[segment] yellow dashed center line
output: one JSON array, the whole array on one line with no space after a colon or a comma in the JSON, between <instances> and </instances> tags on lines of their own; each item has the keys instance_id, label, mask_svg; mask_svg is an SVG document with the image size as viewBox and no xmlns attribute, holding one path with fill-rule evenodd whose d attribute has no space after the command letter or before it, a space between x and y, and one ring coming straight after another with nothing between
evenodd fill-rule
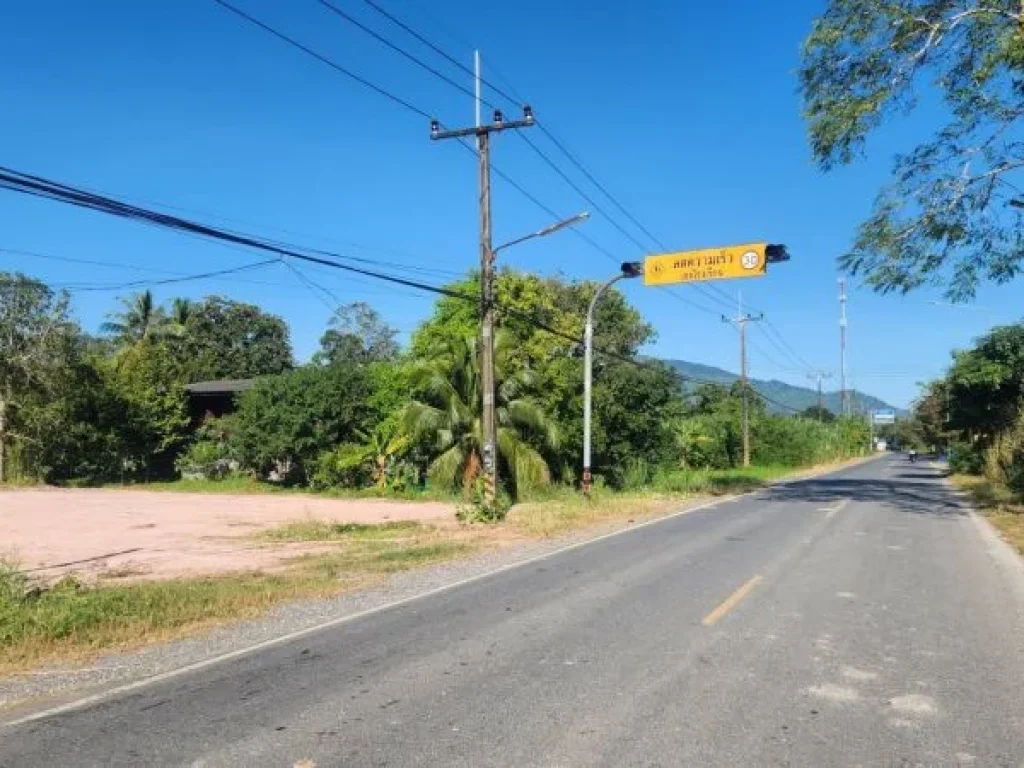
<instances>
[{"instance_id":1,"label":"yellow dashed center line","mask_svg":"<svg viewBox=\"0 0 1024 768\"><path fill-rule=\"evenodd\" d=\"M735 591L701 621L704 626L713 626L742 601L764 578L760 575L755 575Z\"/></svg>"}]
</instances>

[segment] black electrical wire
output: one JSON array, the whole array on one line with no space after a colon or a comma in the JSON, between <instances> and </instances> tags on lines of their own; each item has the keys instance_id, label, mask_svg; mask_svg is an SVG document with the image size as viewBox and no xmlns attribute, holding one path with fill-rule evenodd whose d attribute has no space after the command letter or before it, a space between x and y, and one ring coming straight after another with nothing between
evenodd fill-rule
<instances>
[{"instance_id":1,"label":"black electrical wire","mask_svg":"<svg viewBox=\"0 0 1024 768\"><path fill-rule=\"evenodd\" d=\"M213 1L259 28L315 58L333 69L381 95L428 120L432 118L430 114L398 96L320 54L296 40L275 29L224 0L213 0Z\"/></svg>"},{"instance_id":2,"label":"black electrical wire","mask_svg":"<svg viewBox=\"0 0 1024 768\"><path fill-rule=\"evenodd\" d=\"M441 56L464 72L476 78L476 73L467 66L435 44L416 30L387 11L371 0L363 0L367 5ZM523 106L523 100L510 95L485 79L481 77L481 83L496 93L500 95L512 103Z\"/></svg>"},{"instance_id":3,"label":"black electrical wire","mask_svg":"<svg viewBox=\"0 0 1024 768\"><path fill-rule=\"evenodd\" d=\"M87 284L63 286L70 292L101 291L116 291L145 286L152 286L172 284L219 277L259 268L280 262L280 258L274 258L236 267L170 278L157 279L137 280L113 284L91 285Z\"/></svg>"},{"instance_id":4,"label":"black electrical wire","mask_svg":"<svg viewBox=\"0 0 1024 768\"><path fill-rule=\"evenodd\" d=\"M343 263L332 258L326 258L241 233L225 231L211 226L145 208L38 176L0 166L0 188L27 195L55 201L151 225L269 252L281 256L330 267L419 290L477 303L478 296L442 286L433 285ZM537 328L577 344L581 343L582 339L553 327L529 314L511 307L500 307L501 311L510 316L523 320ZM667 370L594 346L595 352L615 360L648 370ZM679 381L712 384L716 382L686 376L667 368ZM752 389L764 401L784 409L797 410L776 401Z\"/></svg>"}]
</instances>

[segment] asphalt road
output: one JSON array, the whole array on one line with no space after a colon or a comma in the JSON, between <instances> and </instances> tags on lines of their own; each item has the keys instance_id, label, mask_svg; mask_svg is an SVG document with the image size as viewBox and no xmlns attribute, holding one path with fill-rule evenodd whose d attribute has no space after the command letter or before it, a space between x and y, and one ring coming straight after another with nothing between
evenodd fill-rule
<instances>
[{"instance_id":1,"label":"asphalt road","mask_svg":"<svg viewBox=\"0 0 1024 768\"><path fill-rule=\"evenodd\" d=\"M170 765L213 766L292 766L309 760L317 766L839 765L1024 766L1024 579L1021 568L959 504L930 468L892 456L815 480L794 483L645 526L373 614L286 644L167 679L80 708L0 729L0 766Z\"/></svg>"}]
</instances>

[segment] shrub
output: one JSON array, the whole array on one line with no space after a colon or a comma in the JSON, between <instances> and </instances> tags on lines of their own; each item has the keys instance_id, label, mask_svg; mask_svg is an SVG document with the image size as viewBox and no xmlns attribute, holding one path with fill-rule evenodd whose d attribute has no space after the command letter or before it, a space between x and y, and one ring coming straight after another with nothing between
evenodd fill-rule
<instances>
[{"instance_id":1,"label":"shrub","mask_svg":"<svg viewBox=\"0 0 1024 768\"><path fill-rule=\"evenodd\" d=\"M950 471L957 474L982 475L985 469L985 455L973 443L959 442L950 445L948 460Z\"/></svg>"},{"instance_id":2,"label":"shrub","mask_svg":"<svg viewBox=\"0 0 1024 768\"><path fill-rule=\"evenodd\" d=\"M277 475L290 482L308 482L319 469L331 469L319 459L343 443L349 442L367 426L372 417L367 401L371 394L365 369L358 366L338 364L327 367L306 366L281 375L258 379L254 387L239 397L239 407L235 416L237 427L232 438L243 466L263 477Z\"/></svg>"},{"instance_id":3,"label":"shrub","mask_svg":"<svg viewBox=\"0 0 1024 768\"><path fill-rule=\"evenodd\" d=\"M648 462L644 457L629 459L621 475L621 486L623 490L637 490L646 486L649 482L651 478L650 466Z\"/></svg>"},{"instance_id":4,"label":"shrub","mask_svg":"<svg viewBox=\"0 0 1024 768\"><path fill-rule=\"evenodd\" d=\"M354 443L342 443L335 448L321 453L317 458L310 479L310 486L318 491L333 488L361 488L372 484L373 477L371 456L366 446Z\"/></svg>"},{"instance_id":5,"label":"shrub","mask_svg":"<svg viewBox=\"0 0 1024 768\"><path fill-rule=\"evenodd\" d=\"M239 465L231 449L230 437L233 423L230 417L218 419L209 419L197 431L195 440L175 461L175 469L186 479L200 479L221 480L236 471Z\"/></svg>"},{"instance_id":6,"label":"shrub","mask_svg":"<svg viewBox=\"0 0 1024 768\"><path fill-rule=\"evenodd\" d=\"M1015 424L1007 430L997 436L985 454L985 474L991 480L1005 485L1016 494L1024 494L1024 411L1021 411Z\"/></svg>"}]
</instances>

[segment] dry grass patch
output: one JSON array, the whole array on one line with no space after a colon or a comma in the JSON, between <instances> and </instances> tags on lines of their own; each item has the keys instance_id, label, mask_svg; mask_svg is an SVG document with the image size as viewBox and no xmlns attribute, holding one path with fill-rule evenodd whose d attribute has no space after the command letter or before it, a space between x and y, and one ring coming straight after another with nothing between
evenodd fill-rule
<instances>
[{"instance_id":1,"label":"dry grass patch","mask_svg":"<svg viewBox=\"0 0 1024 768\"><path fill-rule=\"evenodd\" d=\"M984 512L987 518L999 531L1003 538L1018 550L1024 556L1024 501L1004 486L998 485L983 477L960 475L953 475L950 479L956 486L969 494L974 504Z\"/></svg>"},{"instance_id":2,"label":"dry grass patch","mask_svg":"<svg viewBox=\"0 0 1024 768\"><path fill-rule=\"evenodd\" d=\"M589 499L573 491L559 492L543 500L518 504L511 509L504 525L513 533L529 537L550 537L572 530L608 522L641 519L665 513L677 506L684 497L679 495L646 493L612 493L596 489Z\"/></svg>"},{"instance_id":3,"label":"dry grass patch","mask_svg":"<svg viewBox=\"0 0 1024 768\"><path fill-rule=\"evenodd\" d=\"M327 551L292 558L282 573L246 573L220 577L183 579L123 585L104 583L89 586L71 577L47 588L30 580L12 564L0 564L0 673L19 671L49 661L79 660L105 652L171 639L226 622L257 617L281 602L303 598L323 598L381 582L388 574L464 556L478 549L485 539L467 531L408 523L391 523L379 526L306 521L289 524L257 535L267 541L325 542Z\"/></svg>"}]
</instances>

